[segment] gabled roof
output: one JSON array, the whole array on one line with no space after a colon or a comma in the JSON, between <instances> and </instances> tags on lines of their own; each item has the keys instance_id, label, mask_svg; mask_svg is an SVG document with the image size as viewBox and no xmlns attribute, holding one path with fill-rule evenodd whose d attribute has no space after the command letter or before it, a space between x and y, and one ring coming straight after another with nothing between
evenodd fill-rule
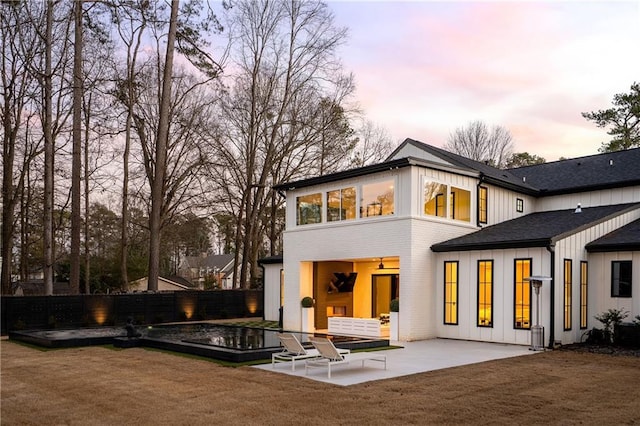
<instances>
[{"instance_id":1,"label":"gabled roof","mask_svg":"<svg viewBox=\"0 0 640 426\"><path fill-rule=\"evenodd\" d=\"M178 275L174 275L170 276L164 277L161 276L158 278L175 285L180 286L187 288L197 288L197 285L191 282L185 278Z\"/></svg>"},{"instance_id":2,"label":"gabled roof","mask_svg":"<svg viewBox=\"0 0 640 426\"><path fill-rule=\"evenodd\" d=\"M433 245L431 249L435 252L466 251L475 250L538 247L545 247L575 233L631 210L640 208L640 203L609 205L605 206L582 208L581 213L575 213L575 209L539 212L531 214L484 228L479 231Z\"/></svg>"},{"instance_id":3,"label":"gabled roof","mask_svg":"<svg viewBox=\"0 0 640 426\"><path fill-rule=\"evenodd\" d=\"M185 261L187 266L193 268L209 268L213 269L216 268L222 272L226 272L226 269L230 269L234 260L234 254L223 254L221 255L195 256L186 256Z\"/></svg>"},{"instance_id":4,"label":"gabled roof","mask_svg":"<svg viewBox=\"0 0 640 426\"><path fill-rule=\"evenodd\" d=\"M586 245L585 247L588 252L599 252L622 251L640 251L640 219L637 220L617 229L594 241Z\"/></svg>"},{"instance_id":5,"label":"gabled roof","mask_svg":"<svg viewBox=\"0 0 640 426\"><path fill-rule=\"evenodd\" d=\"M534 195L537 193L537 189L533 186L527 183L523 182L522 178L513 174L509 171L496 168L485 163L473 160L409 138L407 138L403 143L394 150L388 159L392 159L404 150L406 146L410 145L427 154L427 159L431 156L441 159L454 166L478 172L484 181L519 192Z\"/></svg>"},{"instance_id":6,"label":"gabled roof","mask_svg":"<svg viewBox=\"0 0 640 426\"><path fill-rule=\"evenodd\" d=\"M392 153L384 162L363 167L311 178L274 185L275 190L290 190L332 182L410 166L418 166L444 170L454 173L477 177L481 181L528 195L540 196L579 192L635 185L640 185L640 148L629 150L595 155L506 170L496 168L482 162L473 160L415 140L407 138Z\"/></svg>"},{"instance_id":7,"label":"gabled roof","mask_svg":"<svg viewBox=\"0 0 640 426\"><path fill-rule=\"evenodd\" d=\"M628 186L640 184L640 148L616 152L606 153L518 168L508 170L513 174L540 190L540 196L589 191L594 190Z\"/></svg>"}]
</instances>

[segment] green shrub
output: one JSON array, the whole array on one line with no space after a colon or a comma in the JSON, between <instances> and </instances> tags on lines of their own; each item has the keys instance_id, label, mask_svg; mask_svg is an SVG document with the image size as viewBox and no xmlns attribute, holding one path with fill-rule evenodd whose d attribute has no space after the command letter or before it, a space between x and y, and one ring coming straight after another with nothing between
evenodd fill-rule
<instances>
[{"instance_id":1,"label":"green shrub","mask_svg":"<svg viewBox=\"0 0 640 426\"><path fill-rule=\"evenodd\" d=\"M629 312L618 309L610 309L607 311L602 313L595 316L595 319L603 324L604 341L609 344L615 342L616 338L615 333L617 325L618 326L623 322L621 321L629 316Z\"/></svg>"},{"instance_id":2,"label":"green shrub","mask_svg":"<svg viewBox=\"0 0 640 426\"><path fill-rule=\"evenodd\" d=\"M399 298L394 298L396 299L391 300L390 305L390 312L399 312Z\"/></svg>"},{"instance_id":3,"label":"green shrub","mask_svg":"<svg viewBox=\"0 0 640 426\"><path fill-rule=\"evenodd\" d=\"M313 302L314 304L313 298L306 296L307 297L303 297L301 301L301 306L305 308L309 308L313 307Z\"/></svg>"}]
</instances>

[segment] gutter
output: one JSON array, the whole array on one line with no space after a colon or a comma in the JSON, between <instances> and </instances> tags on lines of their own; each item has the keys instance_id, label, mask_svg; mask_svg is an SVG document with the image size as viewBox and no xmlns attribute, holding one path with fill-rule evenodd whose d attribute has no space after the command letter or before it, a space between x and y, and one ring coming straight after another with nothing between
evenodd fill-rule
<instances>
[{"instance_id":1,"label":"gutter","mask_svg":"<svg viewBox=\"0 0 640 426\"><path fill-rule=\"evenodd\" d=\"M550 322L549 343L548 348L553 350L555 337L554 333L555 325L555 284L554 286L555 278L555 243L550 243L546 248L550 254L550 272L549 276L551 277L550 286Z\"/></svg>"}]
</instances>

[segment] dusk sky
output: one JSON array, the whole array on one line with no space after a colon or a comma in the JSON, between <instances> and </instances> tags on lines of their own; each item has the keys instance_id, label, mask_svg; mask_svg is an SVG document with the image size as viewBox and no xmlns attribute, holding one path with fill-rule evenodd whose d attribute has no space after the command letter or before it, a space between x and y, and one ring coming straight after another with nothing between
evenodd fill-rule
<instances>
[{"instance_id":1,"label":"dusk sky","mask_svg":"<svg viewBox=\"0 0 640 426\"><path fill-rule=\"evenodd\" d=\"M581 112L610 108L614 94L629 92L632 83L640 80L640 1L612 2L462 2L330 1L329 6L334 13L338 24L349 28L349 40L340 53L346 70L354 73L357 87L356 100L371 121L386 127L395 143L408 137L441 147L452 131L474 120L481 120L490 125L501 125L510 130L514 138L515 153L526 151L553 161L559 158L596 154L602 142L610 140L605 130L584 119Z\"/></svg>"}]
</instances>

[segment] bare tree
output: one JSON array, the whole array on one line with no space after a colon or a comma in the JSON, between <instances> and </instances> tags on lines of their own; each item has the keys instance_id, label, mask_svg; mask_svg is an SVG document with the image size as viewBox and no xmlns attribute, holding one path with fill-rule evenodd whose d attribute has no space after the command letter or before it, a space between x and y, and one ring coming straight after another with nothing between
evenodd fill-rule
<instances>
[{"instance_id":1,"label":"bare tree","mask_svg":"<svg viewBox=\"0 0 640 426\"><path fill-rule=\"evenodd\" d=\"M486 163L499 168L504 167L505 163L509 158L513 150L513 139L510 132L506 128L497 125L489 129L487 125L481 121L473 121L466 126L457 128L449 137L443 148L449 151L461 155L470 159Z\"/></svg>"},{"instance_id":2,"label":"bare tree","mask_svg":"<svg viewBox=\"0 0 640 426\"><path fill-rule=\"evenodd\" d=\"M377 163L385 160L393 150L393 145L392 140L387 130L383 127L374 123L370 120L362 119L360 126L356 128L357 143L353 151L351 163L353 167L362 167L371 164Z\"/></svg>"},{"instance_id":3,"label":"bare tree","mask_svg":"<svg viewBox=\"0 0 640 426\"><path fill-rule=\"evenodd\" d=\"M71 226L70 284L70 291L75 294L79 293L80 283L80 248L82 220L81 213L81 198L82 136L83 73L83 0L77 0L74 5L74 52L73 75L73 94L72 167L71 191L72 195Z\"/></svg>"},{"instance_id":4,"label":"bare tree","mask_svg":"<svg viewBox=\"0 0 640 426\"><path fill-rule=\"evenodd\" d=\"M30 17L24 10L11 3L2 3L0 7L0 34L3 42L0 48L1 56L0 70L2 99L0 114L3 145L2 163L3 167L2 200L2 294L10 294L14 260L13 251L15 235L16 223L16 209L19 205L25 186L29 179L28 175L32 162L42 153L41 138L32 134L30 123L34 121L34 93L36 93L36 86L28 69L30 63L37 54L36 34L30 22ZM18 159L18 167L14 167Z\"/></svg>"},{"instance_id":5,"label":"bare tree","mask_svg":"<svg viewBox=\"0 0 640 426\"><path fill-rule=\"evenodd\" d=\"M270 189L273 184L290 178L330 172L340 167L340 159L348 158L351 131L345 118L344 101L353 91L352 76L344 75L336 55L336 49L345 38L346 30L336 26L332 15L323 2L300 2L291 0L280 2L258 1L238 1L232 9L231 30L233 49L231 54L237 72L228 95L223 99L221 138L217 150L223 169L209 176L219 189L220 198L226 205L228 214L234 217L234 244L235 255L234 286L249 287L257 275L257 259L260 254L276 247L277 231L274 220L282 206L282 199Z\"/></svg>"},{"instance_id":6,"label":"bare tree","mask_svg":"<svg viewBox=\"0 0 640 426\"><path fill-rule=\"evenodd\" d=\"M171 12L164 65L163 69L162 86L160 97L159 118L155 143L154 172L151 181L151 211L149 224L150 234L148 289L157 291L158 287L162 218L161 214L165 193L165 181L170 120L170 110L174 51L177 27L179 4L178 0L174 0L171 5Z\"/></svg>"}]
</instances>

